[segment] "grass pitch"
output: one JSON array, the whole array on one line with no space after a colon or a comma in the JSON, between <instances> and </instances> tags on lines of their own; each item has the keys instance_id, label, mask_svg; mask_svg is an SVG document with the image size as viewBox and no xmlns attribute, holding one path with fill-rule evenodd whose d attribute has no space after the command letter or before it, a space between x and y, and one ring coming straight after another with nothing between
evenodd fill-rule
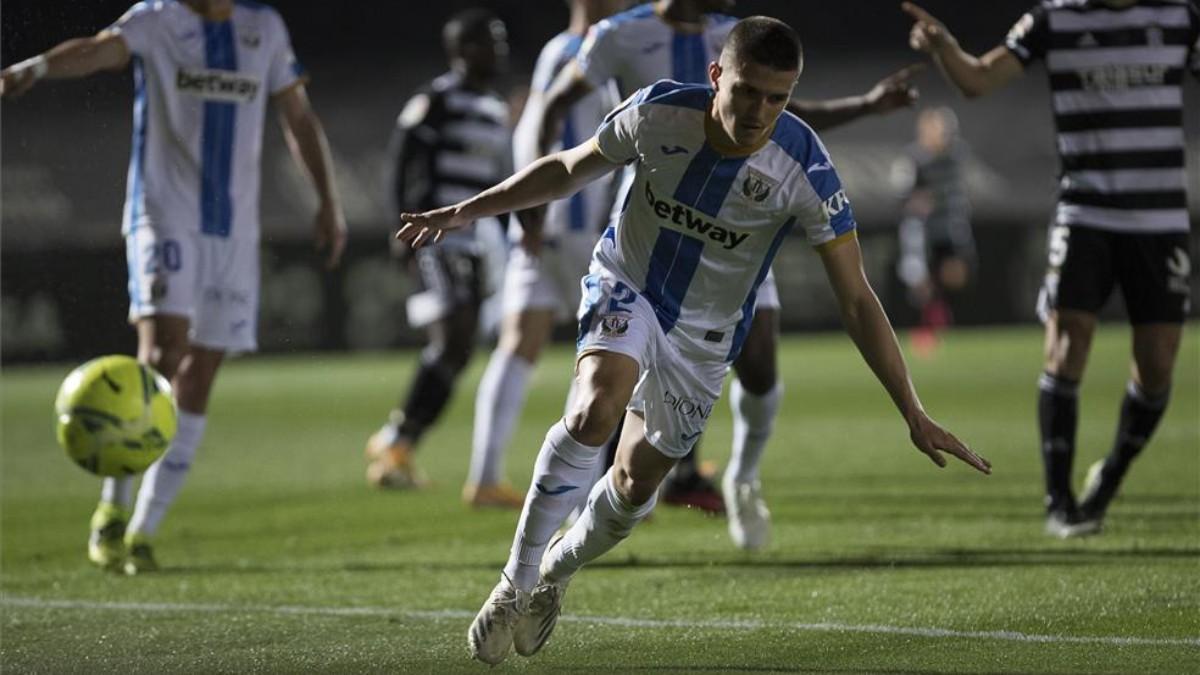
<instances>
[{"instance_id":1,"label":"grass pitch","mask_svg":"<svg viewBox=\"0 0 1200 675\"><path fill-rule=\"evenodd\" d=\"M529 660L513 655L501 668L514 671L1023 672L1200 672L1200 347L1195 326L1188 326L1170 409L1110 513L1103 536L1065 543L1043 537L1035 414L1041 336L1033 328L955 331L934 360L912 362L914 378L929 411L994 463L995 475L983 478L958 463L940 471L908 445L906 429L848 340L840 335L787 338L780 359L787 388L784 409L763 467L764 488L774 515L774 545L762 554L746 555L730 545L722 521L667 507L572 583L559 628L543 653ZM52 441L53 393L70 365L4 370L0 470L0 668L7 672L483 672L467 658L465 628L497 578L510 544L517 514L505 511L470 512L458 499L469 453L474 389L484 361L478 356L443 422L421 446L420 462L437 484L421 493L381 493L364 486L362 447L410 376L415 354L265 357L230 362L218 382L206 438L188 483L155 541L163 572L129 579L91 569L85 559L87 521L98 495L98 482L70 463ZM1099 333L1082 393L1077 482L1088 464L1108 451L1127 371L1128 329L1113 325ZM508 476L524 488L544 431L559 416L572 358L565 348L552 351L539 368L508 460ZM730 417L723 400L710 423L703 453L722 463L729 453Z\"/></svg>"}]
</instances>

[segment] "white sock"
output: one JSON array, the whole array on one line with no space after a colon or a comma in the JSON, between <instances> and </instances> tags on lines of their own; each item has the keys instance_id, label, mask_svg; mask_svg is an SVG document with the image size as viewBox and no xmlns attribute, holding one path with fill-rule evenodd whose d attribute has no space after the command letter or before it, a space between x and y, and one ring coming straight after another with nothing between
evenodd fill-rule
<instances>
[{"instance_id":1,"label":"white sock","mask_svg":"<svg viewBox=\"0 0 1200 675\"><path fill-rule=\"evenodd\" d=\"M567 532L551 554L546 566L547 570L546 578L550 581L560 581L570 577L587 563L601 556L629 536L634 526L651 513L657 501L657 494L644 504L635 506L627 502L614 488L611 468L591 491L584 513Z\"/></svg>"},{"instance_id":2,"label":"white sock","mask_svg":"<svg viewBox=\"0 0 1200 675\"><path fill-rule=\"evenodd\" d=\"M182 486L204 433L206 417L180 410L178 414L177 432L166 452L146 473L140 488L134 514L128 527L128 531L150 536L155 534L167 509L174 500Z\"/></svg>"},{"instance_id":3,"label":"white sock","mask_svg":"<svg viewBox=\"0 0 1200 675\"><path fill-rule=\"evenodd\" d=\"M101 501L117 506L123 509L129 509L132 503L133 476L122 476L120 477L107 477L102 480L102 488Z\"/></svg>"},{"instance_id":4,"label":"white sock","mask_svg":"<svg viewBox=\"0 0 1200 675\"><path fill-rule=\"evenodd\" d=\"M751 394L743 388L739 380L735 378L731 386L730 401L733 414L733 441L731 458L726 471L726 476L732 476L735 482L751 482L758 479L761 457L774 427L775 420L782 400L783 384L778 380L769 392L761 396Z\"/></svg>"},{"instance_id":5,"label":"white sock","mask_svg":"<svg viewBox=\"0 0 1200 675\"><path fill-rule=\"evenodd\" d=\"M537 583L539 567L546 545L575 505L580 502L600 456L601 448L580 444L569 435L564 422L560 420L548 432L534 467L533 476L516 532L509 559L503 571L518 590L531 591Z\"/></svg>"},{"instance_id":6,"label":"white sock","mask_svg":"<svg viewBox=\"0 0 1200 675\"><path fill-rule=\"evenodd\" d=\"M534 366L522 357L497 348L493 353L480 382L476 399L473 435L473 449L467 482L477 485L494 485L502 481L504 455L514 427L525 402L528 381Z\"/></svg>"}]
</instances>

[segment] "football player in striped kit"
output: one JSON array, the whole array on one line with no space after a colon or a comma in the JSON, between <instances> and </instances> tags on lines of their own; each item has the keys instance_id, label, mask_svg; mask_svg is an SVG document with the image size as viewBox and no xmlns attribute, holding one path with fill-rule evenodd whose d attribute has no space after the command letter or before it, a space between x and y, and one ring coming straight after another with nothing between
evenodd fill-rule
<instances>
[{"instance_id":1,"label":"football player in striped kit","mask_svg":"<svg viewBox=\"0 0 1200 675\"><path fill-rule=\"evenodd\" d=\"M396 167L393 182L396 213L440 207L458 202L509 174L509 104L491 87L506 67L508 48L506 26L490 10L468 9L453 15L443 28L443 42L450 70L410 98L398 118L392 150ZM496 245L503 242L500 221L487 217L449 236L443 246L406 254L403 246L398 252L410 262L419 287L407 303L409 324L426 330L428 341L412 381L386 423L367 440L367 482L381 488L416 488L427 482L412 458L422 435L438 420L449 401L458 378L473 353L483 301L493 293L490 279Z\"/></svg>"},{"instance_id":2,"label":"football player in striped kit","mask_svg":"<svg viewBox=\"0 0 1200 675\"><path fill-rule=\"evenodd\" d=\"M22 93L41 79L75 78L132 64L135 93L133 135L123 226L129 272L130 320L137 328L139 358L171 379L179 412L178 431L165 455L145 473L131 517L132 477L105 478L100 503L92 518L88 557L95 564L133 574L157 569L150 541L183 484L205 430L208 398L225 353L255 350L259 286L259 183L264 118L268 100L277 107L293 157L311 175L320 203L316 219L316 241L328 250L327 265L337 265L347 237L326 137L305 93L307 77L295 58L285 24L276 10L260 3L229 0L147 1L138 3L111 26L92 37L71 40L2 72L4 97Z\"/></svg>"},{"instance_id":3,"label":"football player in striped kit","mask_svg":"<svg viewBox=\"0 0 1200 675\"><path fill-rule=\"evenodd\" d=\"M1044 371L1039 380L1038 413L1046 487L1047 535L1066 537L1097 533L1128 469L1156 429L1168 403L1173 369L1190 300L1189 216L1187 209L1182 84L1186 70L1200 78L1200 11L1192 0L1044 0L1019 19L1002 44L978 58L964 51L944 24L911 2L902 6L915 20L909 39L914 49L930 53L948 79L969 97L986 95L1019 76L1037 61L1044 61L1049 75L1062 172L1059 198L1049 235L1049 266L1038 307L1046 327ZM1096 315L1116 286L1121 288L1132 329L1132 366L1111 452L1089 469L1078 504L1072 491L1071 477L1078 417L1078 393L1097 319Z\"/></svg>"},{"instance_id":4,"label":"football player in striped kit","mask_svg":"<svg viewBox=\"0 0 1200 675\"><path fill-rule=\"evenodd\" d=\"M549 430L536 462L532 483L503 575L467 632L473 656L488 663L500 663L513 647L527 657L539 651L553 631L567 584L582 566L619 544L653 508L661 481L703 432L730 366L746 343L758 291L783 240L796 227L818 251L840 305L847 330L908 423L914 445L939 466L946 465L945 451L987 474L990 465L926 415L913 388L893 331L864 274L852 209L827 151L808 125L784 110L800 72L802 57L798 36L784 22L764 17L750 17L733 27L718 63L709 64L709 86L661 81L637 92L608 115L592 140L540 159L501 184L457 205L421 214L408 214L398 237L416 247L436 241L478 217L530 207L566 195L630 162L636 167L628 206L595 246L590 274L583 279L576 374L578 392L566 416ZM591 490L583 513L567 532L547 549L550 538L590 481L602 447L622 418L626 421L614 464Z\"/></svg>"},{"instance_id":5,"label":"football player in striped kit","mask_svg":"<svg viewBox=\"0 0 1200 675\"><path fill-rule=\"evenodd\" d=\"M471 464L462 497L470 505L521 508L525 496L511 488L503 478L505 450L525 401L529 379L555 324L572 318L580 300L578 279L586 272L591 251L607 219L612 200L612 180L597 180L569 198L518 214L508 229L512 245L502 287L502 312L499 339L479 385L476 400ZM540 52L530 86L530 94L512 138L514 167L522 169L540 156L538 137L546 91L556 76L576 55L590 26L628 5L627 0L570 0L570 19L568 28L551 39ZM556 150L577 145L619 101L613 87L601 87L574 104L568 114Z\"/></svg>"},{"instance_id":6,"label":"football player in striped kit","mask_svg":"<svg viewBox=\"0 0 1200 675\"><path fill-rule=\"evenodd\" d=\"M622 98L662 78L693 84L707 84L707 67L718 55L736 19L721 13L733 9L735 0L656 0L613 16L593 26L573 63L563 68L544 96L540 154L545 154L564 127L566 111L581 98L614 82ZM758 296L756 311L744 349L734 366L736 377L729 396L734 415L734 437L730 463L723 477L724 498L698 468L697 451L687 454L664 486L664 502L716 513L727 512L729 533L737 546L751 550L763 548L769 541L769 513L762 495L758 468L782 400L783 387L777 376L776 357L780 306L773 275L769 273ZM817 129L826 129L871 114L882 114L911 104L917 94L907 81L913 70L904 69L880 81L863 95L823 101L793 100L788 108ZM619 217L631 174L627 169L617 193L613 217Z\"/></svg>"}]
</instances>

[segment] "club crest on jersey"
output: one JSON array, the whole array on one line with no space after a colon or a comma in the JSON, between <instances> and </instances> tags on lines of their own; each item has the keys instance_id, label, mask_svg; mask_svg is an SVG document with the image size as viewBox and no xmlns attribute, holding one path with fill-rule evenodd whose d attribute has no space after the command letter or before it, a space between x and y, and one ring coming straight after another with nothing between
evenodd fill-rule
<instances>
[{"instance_id":1,"label":"club crest on jersey","mask_svg":"<svg viewBox=\"0 0 1200 675\"><path fill-rule=\"evenodd\" d=\"M651 210L659 219L668 221L681 229L705 236L711 240L721 244L725 250L737 249L751 234L747 232L740 232L717 225L711 221L704 219L703 215L686 206L658 199L655 195L648 180L645 184L645 196Z\"/></svg>"},{"instance_id":2,"label":"club crest on jersey","mask_svg":"<svg viewBox=\"0 0 1200 675\"><path fill-rule=\"evenodd\" d=\"M207 100L237 103L248 103L255 99L260 87L259 80L234 71L199 69L181 69L177 70L176 88L179 92Z\"/></svg>"},{"instance_id":3,"label":"club crest on jersey","mask_svg":"<svg viewBox=\"0 0 1200 675\"><path fill-rule=\"evenodd\" d=\"M746 172L747 175L742 184L742 192L745 197L759 203L765 201L771 194L774 184L771 180L754 170L748 169Z\"/></svg>"},{"instance_id":4,"label":"club crest on jersey","mask_svg":"<svg viewBox=\"0 0 1200 675\"><path fill-rule=\"evenodd\" d=\"M601 331L603 335L610 337L620 337L627 333L629 326L629 317L614 315L606 315L601 317Z\"/></svg>"}]
</instances>

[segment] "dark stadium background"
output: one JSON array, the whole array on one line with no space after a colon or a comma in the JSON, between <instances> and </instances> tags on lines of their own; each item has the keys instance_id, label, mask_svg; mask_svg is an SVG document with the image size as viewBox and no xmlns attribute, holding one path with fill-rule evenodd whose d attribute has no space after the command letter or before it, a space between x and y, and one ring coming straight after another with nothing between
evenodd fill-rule
<instances>
[{"instance_id":1,"label":"dark stadium background","mask_svg":"<svg viewBox=\"0 0 1200 675\"><path fill-rule=\"evenodd\" d=\"M344 267L330 278L322 275L308 246L312 202L305 183L285 153L277 124L269 119L263 165L263 296L260 339L263 350L382 348L414 342L402 309L409 281L388 256L385 238L392 225L384 189L387 141L395 116L411 91L444 68L439 39L441 22L454 11L473 5L491 7L508 24L512 53L506 90L524 84L540 46L565 25L567 12L561 0L444 0L440 2L275 2L290 27L296 52L313 77L308 90L333 146L351 241ZM129 147L131 89L127 73L100 75L84 81L43 83L28 96L0 107L0 238L3 308L0 358L5 362L83 357L132 349L134 337L123 321L126 304L123 246L118 233ZM924 104L953 104L976 159L971 181L980 274L957 318L968 325L1029 321L1044 256L1044 231L1053 203L1056 166L1044 73L1040 69L984 101L962 101L931 71L919 78ZM905 46L910 23L892 0L742 0L735 14L772 14L792 23L805 40L808 61L797 94L806 99L858 94L889 71L919 59ZM888 182L891 164L912 137L913 113L899 112L885 118L867 119L823 135L843 175L862 228L869 274L898 324L911 320L894 278L895 228L898 199ZM73 36L91 34L117 18L131 3L119 1L41 0L4 3L0 15L0 60L6 66ZM783 249L778 267L787 328L832 328L838 321L819 266L799 237ZM931 0L924 5L947 22L967 48L978 53L998 44L1032 0L977 1ZM1188 85L1189 186L1193 213L1200 213L1200 86Z\"/></svg>"}]
</instances>

